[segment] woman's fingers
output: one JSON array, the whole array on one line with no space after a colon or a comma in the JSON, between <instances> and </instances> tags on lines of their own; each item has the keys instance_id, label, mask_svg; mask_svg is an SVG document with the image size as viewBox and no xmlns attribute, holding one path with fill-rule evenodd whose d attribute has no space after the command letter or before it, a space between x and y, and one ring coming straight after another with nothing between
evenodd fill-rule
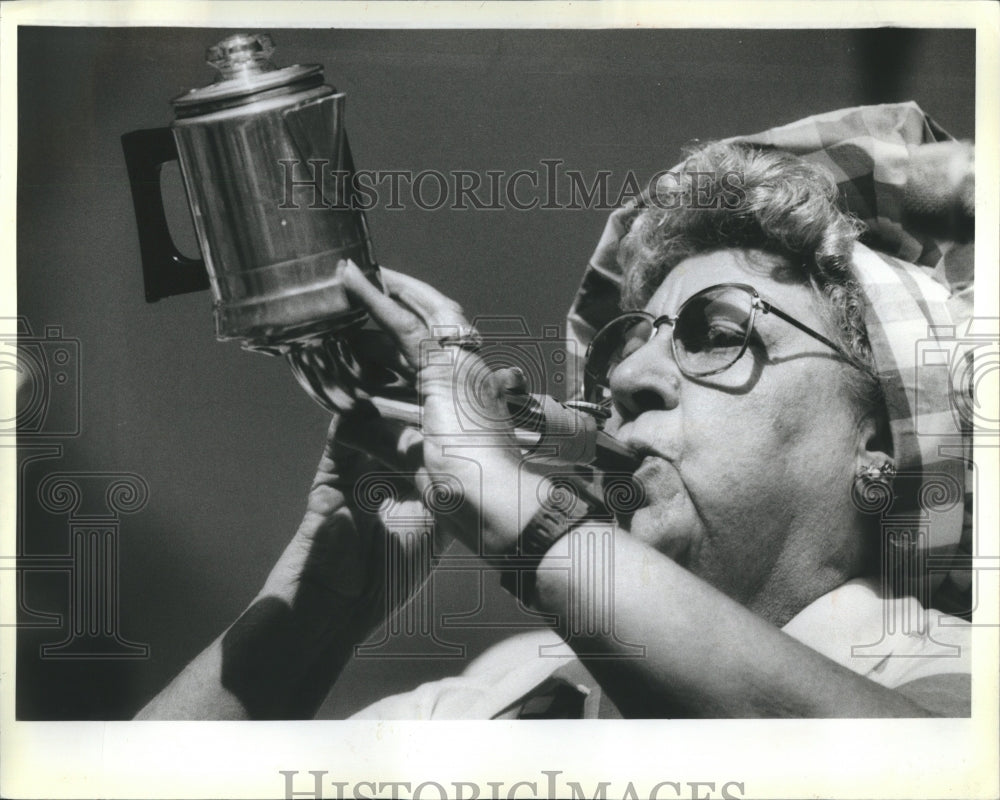
<instances>
[{"instance_id":1,"label":"woman's fingers","mask_svg":"<svg viewBox=\"0 0 1000 800\"><path fill-rule=\"evenodd\" d=\"M333 435L332 447L336 450L348 449L368 455L380 464L386 471L375 470L381 477L399 487L404 486L420 495L432 488L435 482L440 482L440 474L436 477L425 466L423 449L424 439L422 434L414 428L402 422L384 418L368 401L362 401L351 411L344 414ZM353 475L353 482L364 481L367 475ZM396 497L402 496L397 490Z\"/></svg>"},{"instance_id":2,"label":"woman's fingers","mask_svg":"<svg viewBox=\"0 0 1000 800\"><path fill-rule=\"evenodd\" d=\"M523 388L525 380L514 371L497 377L489 365L466 345L475 336L458 305L425 283L390 270L381 271L388 296L372 285L352 263L341 268L345 289L394 340L418 373L418 391L421 399L420 434L410 431L410 440L362 430L364 425L345 426L343 442L360 447L391 467L412 472L415 486L437 520L464 532L464 541L480 550L480 536L490 539L489 552L499 552L504 549L493 541L519 529L506 518L518 513L519 452L511 433L510 413L503 394ZM425 461L419 465L408 457L419 453ZM433 503L434 498L448 498L448 502Z\"/></svg>"},{"instance_id":3,"label":"woman's fingers","mask_svg":"<svg viewBox=\"0 0 1000 800\"><path fill-rule=\"evenodd\" d=\"M428 337L428 331L424 322L418 315L402 306L392 298L385 295L372 285L352 260L340 265L341 272L345 287L365 308L369 314L394 340L411 364L418 365L420 358L420 343Z\"/></svg>"},{"instance_id":4,"label":"woman's fingers","mask_svg":"<svg viewBox=\"0 0 1000 800\"><path fill-rule=\"evenodd\" d=\"M336 452L345 448L355 452L365 453L391 469L406 475L413 475L423 466L422 437L415 429L402 423L382 417L369 401L358 401L352 410L342 415L335 429L331 428L331 449Z\"/></svg>"},{"instance_id":5,"label":"woman's fingers","mask_svg":"<svg viewBox=\"0 0 1000 800\"><path fill-rule=\"evenodd\" d=\"M528 393L529 389L528 381L524 372L518 367L501 367L494 370L493 375L497 385L498 389L506 395L524 395Z\"/></svg>"},{"instance_id":6,"label":"woman's fingers","mask_svg":"<svg viewBox=\"0 0 1000 800\"><path fill-rule=\"evenodd\" d=\"M370 283L351 261L341 268L345 287L370 315L393 339L408 361L419 372L418 389L426 412L423 419L425 431L434 433L465 432L456 404L461 400L475 406L464 410L475 420L491 420L484 430L493 432L506 430L506 416L501 394L488 366L463 346L464 340L476 338L459 305L423 282L392 270L383 270L383 280L392 297L384 295Z\"/></svg>"},{"instance_id":7,"label":"woman's fingers","mask_svg":"<svg viewBox=\"0 0 1000 800\"><path fill-rule=\"evenodd\" d=\"M380 270L389 295L383 294L366 279L358 267L349 261L341 267L345 286L366 308L373 319L391 336L412 365L420 367L421 345L431 337L439 337L470 329L459 305L422 281L387 269Z\"/></svg>"},{"instance_id":8,"label":"woman's fingers","mask_svg":"<svg viewBox=\"0 0 1000 800\"><path fill-rule=\"evenodd\" d=\"M459 304L428 284L405 274L386 268L381 268L383 280L390 295L408 307L423 319L429 330L438 327L468 327L468 323Z\"/></svg>"}]
</instances>

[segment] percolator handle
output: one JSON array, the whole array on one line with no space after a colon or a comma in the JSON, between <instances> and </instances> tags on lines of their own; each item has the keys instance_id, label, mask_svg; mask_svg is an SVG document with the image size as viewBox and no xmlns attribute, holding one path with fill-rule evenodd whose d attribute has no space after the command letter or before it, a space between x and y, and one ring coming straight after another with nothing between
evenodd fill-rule
<instances>
[{"instance_id":1,"label":"percolator handle","mask_svg":"<svg viewBox=\"0 0 1000 800\"><path fill-rule=\"evenodd\" d=\"M138 232L146 298L147 302L154 302L165 297L209 289L209 283L205 262L201 259L188 258L181 253L171 238L163 203L161 187L161 169L163 164L179 159L172 131L169 127L133 131L122 135L121 140L128 172Z\"/></svg>"}]
</instances>

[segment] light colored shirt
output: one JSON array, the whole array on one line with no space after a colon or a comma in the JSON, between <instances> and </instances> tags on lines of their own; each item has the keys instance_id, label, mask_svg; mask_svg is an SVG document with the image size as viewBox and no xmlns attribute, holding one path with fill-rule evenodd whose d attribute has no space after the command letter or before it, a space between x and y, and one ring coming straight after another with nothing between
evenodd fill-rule
<instances>
[{"instance_id":1,"label":"light colored shirt","mask_svg":"<svg viewBox=\"0 0 1000 800\"><path fill-rule=\"evenodd\" d=\"M783 626L784 632L833 661L885 687L896 688L919 678L951 673L971 674L971 626L964 620L922 607L914 597L882 599L876 579L855 579L816 600ZM582 694L582 717L615 716L615 711L601 694L600 687L578 661L570 647L552 630L543 629L506 638L473 660L460 675L423 684L412 691L383 698L354 715L353 719L401 720L460 719L487 719L507 716L527 695L555 674Z\"/></svg>"}]
</instances>

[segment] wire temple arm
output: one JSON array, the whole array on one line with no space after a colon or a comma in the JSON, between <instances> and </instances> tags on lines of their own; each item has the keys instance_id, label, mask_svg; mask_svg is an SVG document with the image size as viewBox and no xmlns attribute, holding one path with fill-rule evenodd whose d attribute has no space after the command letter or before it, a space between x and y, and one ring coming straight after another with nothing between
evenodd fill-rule
<instances>
[{"instance_id":1,"label":"wire temple arm","mask_svg":"<svg viewBox=\"0 0 1000 800\"><path fill-rule=\"evenodd\" d=\"M760 304L765 313L772 313L812 337L828 346L837 353L850 365L864 372L870 372L870 368L859 361L842 347L822 334L801 322L763 299L759 299Z\"/></svg>"}]
</instances>

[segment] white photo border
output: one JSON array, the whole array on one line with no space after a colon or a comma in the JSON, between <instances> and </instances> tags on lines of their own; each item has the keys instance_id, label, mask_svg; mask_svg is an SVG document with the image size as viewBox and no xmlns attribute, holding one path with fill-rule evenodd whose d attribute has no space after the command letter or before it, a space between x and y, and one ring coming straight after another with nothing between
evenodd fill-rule
<instances>
[{"instance_id":1,"label":"white photo border","mask_svg":"<svg viewBox=\"0 0 1000 800\"><path fill-rule=\"evenodd\" d=\"M431 782L455 797L455 781L478 784L481 798L491 797L491 781L504 798L518 781L536 782L538 794L523 785L514 796L543 796L551 772L562 787L574 779L590 797L601 782L608 782L607 797L622 796L631 782L636 796L645 797L658 782L676 782L690 798L692 782L704 782L697 796L721 797L723 785L742 798L827 797L996 798L998 783L998 571L984 572L979 608L991 618L974 631L973 716L969 719L918 720L654 721L361 723L350 721L255 723L19 722L14 720L14 627L0 627L0 713L2 760L0 795L7 797L233 797L286 797L285 771L294 771L294 790L310 797L311 770L324 771L324 797L337 797L335 782L344 782L346 797L362 782ZM972 27L977 29L977 316L998 317L998 108L998 13L995 4L982 2L831 2L720 3L534 2L523 3L271 2L123 3L17 2L0 7L0 75L3 83L0 116L0 172L2 183L0 316L16 317L16 97L17 29L20 25L228 27L537 27L865 28L889 24L933 28ZM0 518L5 553L13 552L15 462L12 448L0 449ZM981 498L979 554L997 559L998 497ZM976 448L982 486L1000 486L997 451ZM7 624L16 606L14 572L0 574L0 604ZM997 386L983 401L997 409ZM423 796L440 796L429 783ZM665 786L660 796L678 796Z\"/></svg>"}]
</instances>

